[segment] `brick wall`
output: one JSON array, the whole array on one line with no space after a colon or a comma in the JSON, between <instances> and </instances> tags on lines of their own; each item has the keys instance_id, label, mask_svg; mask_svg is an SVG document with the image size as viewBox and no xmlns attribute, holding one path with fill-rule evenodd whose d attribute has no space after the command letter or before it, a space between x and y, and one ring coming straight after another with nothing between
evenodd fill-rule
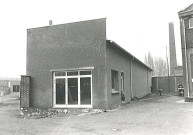
<instances>
[{"instance_id":1,"label":"brick wall","mask_svg":"<svg viewBox=\"0 0 193 135\"><path fill-rule=\"evenodd\" d=\"M193 48L193 29L189 29L189 19L191 16L188 18L184 19L185 27L185 35L187 48Z\"/></svg>"},{"instance_id":2,"label":"brick wall","mask_svg":"<svg viewBox=\"0 0 193 135\"><path fill-rule=\"evenodd\" d=\"M31 77L29 76L21 76L20 91L20 108L30 107L30 87L31 89L30 85L31 81Z\"/></svg>"}]
</instances>

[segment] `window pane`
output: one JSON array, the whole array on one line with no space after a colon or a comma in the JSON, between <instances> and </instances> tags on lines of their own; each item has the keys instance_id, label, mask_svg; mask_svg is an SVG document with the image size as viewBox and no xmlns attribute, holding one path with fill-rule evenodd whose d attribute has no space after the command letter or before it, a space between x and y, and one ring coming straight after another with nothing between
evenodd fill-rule
<instances>
[{"instance_id":1,"label":"window pane","mask_svg":"<svg viewBox=\"0 0 193 135\"><path fill-rule=\"evenodd\" d=\"M66 76L66 72L55 72L55 76Z\"/></svg>"},{"instance_id":2,"label":"window pane","mask_svg":"<svg viewBox=\"0 0 193 135\"><path fill-rule=\"evenodd\" d=\"M78 102L78 78L68 78L68 104L71 104L69 105L74 104L72 105L76 104L77 106Z\"/></svg>"},{"instance_id":3,"label":"window pane","mask_svg":"<svg viewBox=\"0 0 193 135\"><path fill-rule=\"evenodd\" d=\"M91 75L91 71L80 71L80 75Z\"/></svg>"},{"instance_id":4,"label":"window pane","mask_svg":"<svg viewBox=\"0 0 193 135\"><path fill-rule=\"evenodd\" d=\"M190 18L189 21L189 28L193 28L193 18Z\"/></svg>"},{"instance_id":5,"label":"window pane","mask_svg":"<svg viewBox=\"0 0 193 135\"><path fill-rule=\"evenodd\" d=\"M75 72L67 72L68 77L69 76L73 76L78 75L78 71L73 71Z\"/></svg>"},{"instance_id":6,"label":"window pane","mask_svg":"<svg viewBox=\"0 0 193 135\"><path fill-rule=\"evenodd\" d=\"M65 104L65 91L66 93L65 84L65 79L56 79L56 104Z\"/></svg>"},{"instance_id":7,"label":"window pane","mask_svg":"<svg viewBox=\"0 0 193 135\"><path fill-rule=\"evenodd\" d=\"M118 91L119 87L118 82L118 71L112 70L111 71L112 86L112 89Z\"/></svg>"},{"instance_id":8,"label":"window pane","mask_svg":"<svg viewBox=\"0 0 193 135\"><path fill-rule=\"evenodd\" d=\"M80 90L81 104L81 105L85 104L83 105L90 105L91 103L91 78L89 77L85 77L87 78L80 78Z\"/></svg>"},{"instance_id":9,"label":"window pane","mask_svg":"<svg viewBox=\"0 0 193 135\"><path fill-rule=\"evenodd\" d=\"M113 89L115 88L114 83L115 78L114 80L115 77L114 72L112 69L111 74L112 85L112 89Z\"/></svg>"}]
</instances>

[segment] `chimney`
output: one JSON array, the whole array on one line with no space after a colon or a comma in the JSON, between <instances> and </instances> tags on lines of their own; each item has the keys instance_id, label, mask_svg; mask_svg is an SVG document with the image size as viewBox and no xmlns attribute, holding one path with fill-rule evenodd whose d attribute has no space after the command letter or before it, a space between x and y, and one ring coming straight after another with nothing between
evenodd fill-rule
<instances>
[{"instance_id":1,"label":"chimney","mask_svg":"<svg viewBox=\"0 0 193 135\"><path fill-rule=\"evenodd\" d=\"M175 75L175 68L177 65L176 52L175 41L174 26L173 22L170 22L169 25L169 46L170 60L170 75Z\"/></svg>"},{"instance_id":2,"label":"chimney","mask_svg":"<svg viewBox=\"0 0 193 135\"><path fill-rule=\"evenodd\" d=\"M51 27L52 23L52 20L49 20L49 24Z\"/></svg>"}]
</instances>

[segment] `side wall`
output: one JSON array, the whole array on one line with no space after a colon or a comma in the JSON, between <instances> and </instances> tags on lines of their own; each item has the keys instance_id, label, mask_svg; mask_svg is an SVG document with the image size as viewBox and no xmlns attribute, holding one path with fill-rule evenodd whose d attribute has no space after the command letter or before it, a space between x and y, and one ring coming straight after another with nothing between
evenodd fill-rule
<instances>
[{"instance_id":1,"label":"side wall","mask_svg":"<svg viewBox=\"0 0 193 135\"><path fill-rule=\"evenodd\" d=\"M105 71L105 62L106 40L106 19L96 19L98 20L85 21L81 22L58 25L49 26L40 28L28 29L27 34L27 75L31 76L30 106L35 107L53 107L53 89L52 76L54 69L68 69L86 67L94 67L93 74L93 108L103 108L103 106L106 106L106 99Z\"/></svg>"},{"instance_id":2,"label":"side wall","mask_svg":"<svg viewBox=\"0 0 193 135\"><path fill-rule=\"evenodd\" d=\"M111 46L112 45L107 44L107 48L106 53L107 57L106 58L107 64L106 62L107 78L107 86L108 104L110 109L118 107L120 104L121 106L121 72L124 72L124 86L125 98L125 102L129 102L131 99L131 89L130 68L131 64L129 59L125 54L115 47ZM113 94L112 91L111 71L112 70L114 70L118 71L119 89L119 93Z\"/></svg>"},{"instance_id":3,"label":"side wall","mask_svg":"<svg viewBox=\"0 0 193 135\"><path fill-rule=\"evenodd\" d=\"M134 60L132 63L132 91L133 95L131 96L135 97L134 96L138 98L139 98L147 94L151 93L151 71L146 68L140 63L138 61Z\"/></svg>"},{"instance_id":4,"label":"side wall","mask_svg":"<svg viewBox=\"0 0 193 135\"><path fill-rule=\"evenodd\" d=\"M120 49L115 46L108 44L107 45L107 55L106 59L107 63L106 65L107 75L107 87L108 103L110 108L114 108L118 107L121 103L121 72L124 72L124 83L125 101L126 103L130 101L134 96L137 97L141 97L149 93L151 93L151 71L146 67L140 63L139 63L135 60L133 60L133 57L120 50ZM119 89L119 93L114 94L112 93L111 70L115 70L118 71Z\"/></svg>"}]
</instances>

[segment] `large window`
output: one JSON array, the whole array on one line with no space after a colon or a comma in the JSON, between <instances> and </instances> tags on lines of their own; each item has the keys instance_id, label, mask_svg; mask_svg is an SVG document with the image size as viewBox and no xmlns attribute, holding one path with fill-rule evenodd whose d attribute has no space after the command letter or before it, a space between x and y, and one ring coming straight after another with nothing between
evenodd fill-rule
<instances>
[{"instance_id":1,"label":"large window","mask_svg":"<svg viewBox=\"0 0 193 135\"><path fill-rule=\"evenodd\" d=\"M54 95L54 107L77 107L77 108L84 107L92 107L92 71L88 70L81 70L79 71L58 71L54 72Z\"/></svg>"},{"instance_id":2,"label":"large window","mask_svg":"<svg viewBox=\"0 0 193 135\"><path fill-rule=\"evenodd\" d=\"M118 83L119 85L118 76L118 71L112 70L111 69L111 73L112 87L112 91L119 91L119 86Z\"/></svg>"},{"instance_id":3,"label":"large window","mask_svg":"<svg viewBox=\"0 0 193 135\"><path fill-rule=\"evenodd\" d=\"M189 21L189 28L193 28L193 18L190 18Z\"/></svg>"}]
</instances>

